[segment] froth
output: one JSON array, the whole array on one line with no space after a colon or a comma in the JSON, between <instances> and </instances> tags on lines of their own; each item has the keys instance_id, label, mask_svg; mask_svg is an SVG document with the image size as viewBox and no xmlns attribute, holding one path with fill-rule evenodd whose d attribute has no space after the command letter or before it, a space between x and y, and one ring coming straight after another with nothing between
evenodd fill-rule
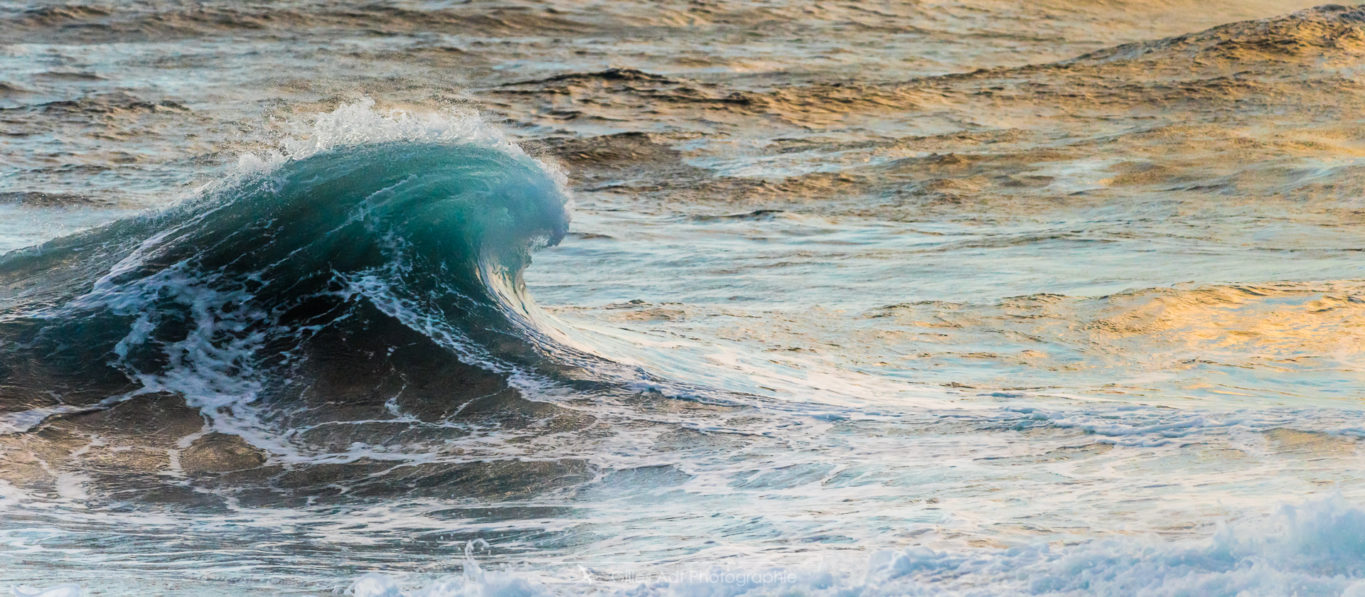
<instances>
[{"instance_id":1,"label":"froth","mask_svg":"<svg viewBox=\"0 0 1365 597\"><path fill-rule=\"evenodd\" d=\"M387 108L379 106L372 98L364 97L356 101L344 104L329 112L318 113L301 119L283 122L276 146L240 155L234 171L239 175L249 176L268 172L288 161L303 159L333 149L378 143L403 142L450 144L474 144L497 149L512 155L528 157L519 144L475 110L463 107L449 106L439 110ZM561 188L567 187L567 178L563 170L556 165L536 160Z\"/></svg>"},{"instance_id":2,"label":"froth","mask_svg":"<svg viewBox=\"0 0 1365 597\"><path fill-rule=\"evenodd\" d=\"M467 558L464 574L407 586L394 577L373 573L360 577L349 589L351 595L371 597L486 595L551 595L571 586L574 593L609 595L945 595L1036 594L1225 595L1260 594L1365 594L1365 511L1336 497L1284 508L1270 518L1243 520L1224 525L1209 538L1166 541L1146 536L1094 540L1067 546L1040 544L1001 549L981 549L966 553L950 553L921 548L873 553L859 562L857 555L812 555L807 563L786 567L732 565L721 568L673 569L606 573L582 566L559 575L485 571Z\"/></svg>"}]
</instances>

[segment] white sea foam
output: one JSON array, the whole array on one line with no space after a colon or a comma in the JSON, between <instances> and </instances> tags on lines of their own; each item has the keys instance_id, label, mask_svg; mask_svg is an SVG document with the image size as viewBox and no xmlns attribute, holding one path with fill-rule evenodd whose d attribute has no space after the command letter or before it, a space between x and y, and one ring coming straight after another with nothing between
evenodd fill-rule
<instances>
[{"instance_id":1,"label":"white sea foam","mask_svg":"<svg viewBox=\"0 0 1365 597\"><path fill-rule=\"evenodd\" d=\"M788 567L727 565L636 570L606 574L581 566L554 576L540 573L484 571L469 559L464 574L423 582L371 572L355 581L347 593L359 597L449 597L473 595L549 595L562 593L633 596L844 595L987 595L1010 594L1067 595L1365 595L1365 510L1336 497L1283 508L1270 518L1239 520L1200 538L1165 540L1150 536L1115 537L1067 545L1041 543L1010 548L942 551L920 548L873 553L860 563L850 556L812 557L808 564Z\"/></svg>"},{"instance_id":2,"label":"white sea foam","mask_svg":"<svg viewBox=\"0 0 1365 597\"><path fill-rule=\"evenodd\" d=\"M276 146L239 155L234 174L241 176L253 176L268 173L286 162L301 159L337 148L388 142L437 143L468 143L495 148L513 155L528 157L518 143L497 127L489 123L474 109L449 105L441 110L412 110L379 107L372 98L364 97L356 101L344 104L332 111L315 114L307 118L285 122ZM567 188L565 172L557 165L537 160L562 188Z\"/></svg>"},{"instance_id":3,"label":"white sea foam","mask_svg":"<svg viewBox=\"0 0 1365 597\"><path fill-rule=\"evenodd\" d=\"M36 588L25 586L14 587L11 592L14 597L82 597L85 593L79 585L71 584L64 584L43 588Z\"/></svg>"}]
</instances>

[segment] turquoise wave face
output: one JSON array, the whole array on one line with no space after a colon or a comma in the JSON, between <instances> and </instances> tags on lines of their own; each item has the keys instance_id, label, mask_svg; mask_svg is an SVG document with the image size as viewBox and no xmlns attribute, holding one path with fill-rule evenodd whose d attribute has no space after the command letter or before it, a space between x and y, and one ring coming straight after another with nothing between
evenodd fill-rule
<instances>
[{"instance_id":1,"label":"turquoise wave face","mask_svg":"<svg viewBox=\"0 0 1365 597\"><path fill-rule=\"evenodd\" d=\"M11 411L45 407L56 398L63 404L91 404L135 393L170 391L213 413L266 399L297 399L318 386L332 387L328 402L346 394L402 382L404 368L418 364L445 372L447 396L473 385L481 392L535 352L525 338L521 275L535 247L558 242L567 231L566 196L536 161L483 146L393 143L338 149L287 163L274 171L224 187L168 211L125 221L0 258L0 319L0 408Z\"/></svg>"}]
</instances>

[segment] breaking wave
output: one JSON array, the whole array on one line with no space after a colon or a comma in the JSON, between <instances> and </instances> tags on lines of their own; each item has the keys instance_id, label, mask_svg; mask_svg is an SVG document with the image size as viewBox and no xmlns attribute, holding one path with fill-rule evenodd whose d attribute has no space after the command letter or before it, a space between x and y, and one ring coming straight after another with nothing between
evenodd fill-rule
<instances>
[{"instance_id":1,"label":"breaking wave","mask_svg":"<svg viewBox=\"0 0 1365 597\"><path fill-rule=\"evenodd\" d=\"M150 393L178 394L227 432L262 405L281 404L324 411L331 405L389 399L401 393L425 392L446 404L507 389L515 378L537 368L537 346L545 343L521 278L534 248L558 242L568 230L568 197L551 170L509 147L480 141L386 140L349 144L344 134L323 143L291 148L293 157L251 161L249 174L166 211L124 221L0 257L0 411L9 411L0 427L23 431L53 414L90 409ZM394 138L418 137L396 128Z\"/></svg>"}]
</instances>

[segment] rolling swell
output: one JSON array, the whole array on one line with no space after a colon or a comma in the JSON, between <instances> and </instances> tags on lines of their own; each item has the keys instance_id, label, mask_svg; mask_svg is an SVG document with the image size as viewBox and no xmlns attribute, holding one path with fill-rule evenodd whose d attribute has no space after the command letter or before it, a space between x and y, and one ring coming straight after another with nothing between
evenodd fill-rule
<instances>
[{"instance_id":1,"label":"rolling swell","mask_svg":"<svg viewBox=\"0 0 1365 597\"><path fill-rule=\"evenodd\" d=\"M0 346L0 407L21 430L52 414L90 409L144 395L177 395L226 431L275 421L287 430L304 421L373 417L399 409L423 419L444 417L492 396L513 412L521 401L508 379L536 365L538 341L522 291L521 275L535 247L558 242L567 231L566 196L544 170L529 158L474 144L391 142L335 149L283 164L272 172L214 190L169 211L120 222L0 258Z\"/></svg>"}]
</instances>

